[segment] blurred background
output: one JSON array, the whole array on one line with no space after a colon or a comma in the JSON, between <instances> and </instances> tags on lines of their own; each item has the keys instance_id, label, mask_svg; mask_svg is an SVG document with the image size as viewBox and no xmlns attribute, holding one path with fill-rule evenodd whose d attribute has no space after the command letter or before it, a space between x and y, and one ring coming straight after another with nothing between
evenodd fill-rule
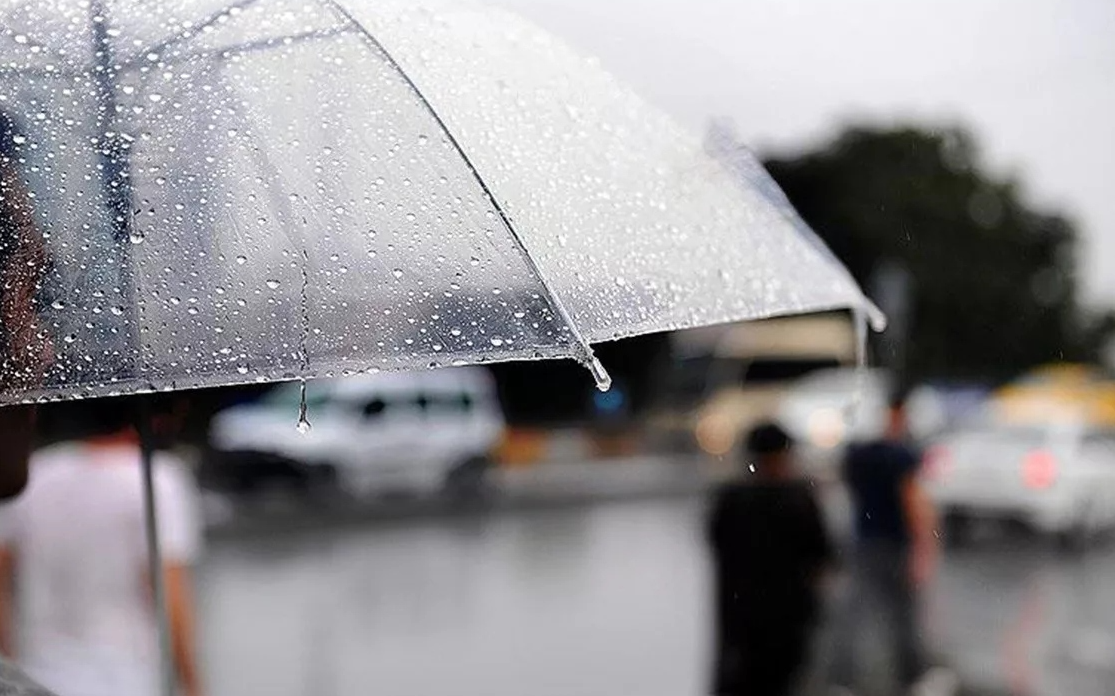
<instances>
[{"instance_id":1,"label":"blurred background","mask_svg":"<svg viewBox=\"0 0 1115 696\"><path fill-rule=\"evenodd\" d=\"M888 331L869 337L869 369L856 370L856 324L849 314L835 313L644 337L597 347L616 384L604 394L575 363L538 362L309 385L309 433L297 431L298 385L193 391L183 452L203 489L207 545L197 575L201 668L210 694L607 694L676 695L705 693L709 658L708 560L703 538L704 491L739 468L741 437L760 419L775 418L799 441L802 472L814 481L837 536L846 534L847 506L838 475L846 443L882 432L887 395L897 388L911 393L911 426L924 454L922 475L941 514L947 547L930 598L926 640L959 673L965 693L1108 694L1115 679L1115 604L1109 579L1115 567L1115 207L1104 183L1115 166L1115 6L1103 0L795 1L791 2L502 0L503 4L581 48L706 138L728 165L744 144L756 151L792 203L890 318ZM89 408L79 403L45 408L39 421L44 444L81 432Z\"/></svg>"}]
</instances>

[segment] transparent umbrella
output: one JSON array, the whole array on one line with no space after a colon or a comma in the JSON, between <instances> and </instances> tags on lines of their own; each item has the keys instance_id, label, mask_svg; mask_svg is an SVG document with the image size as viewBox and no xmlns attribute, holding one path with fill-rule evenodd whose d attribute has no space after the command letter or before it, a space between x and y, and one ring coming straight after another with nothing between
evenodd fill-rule
<instances>
[{"instance_id":1,"label":"transparent umbrella","mask_svg":"<svg viewBox=\"0 0 1115 696\"><path fill-rule=\"evenodd\" d=\"M7 402L332 375L502 359L572 357L591 364L589 343L657 330L865 304L839 264L801 236L777 205L716 162L689 136L590 62L511 15L459 5L417 10L411 4L310 2L292 0L5 2L0 33L0 106L13 124L8 168L26 183L26 196L9 203L31 211L52 264L40 281L47 291L38 316L57 354L42 380L6 379L0 398Z\"/></svg>"},{"instance_id":2,"label":"transparent umbrella","mask_svg":"<svg viewBox=\"0 0 1115 696\"><path fill-rule=\"evenodd\" d=\"M0 0L0 272L3 276L0 404L520 359L571 357L590 367L602 388L609 381L590 344L643 333L834 308L874 313L850 277L816 240L805 238L782 206L704 152L701 143L585 58L512 15L459 3L434 5L364 0Z\"/></svg>"}]
</instances>

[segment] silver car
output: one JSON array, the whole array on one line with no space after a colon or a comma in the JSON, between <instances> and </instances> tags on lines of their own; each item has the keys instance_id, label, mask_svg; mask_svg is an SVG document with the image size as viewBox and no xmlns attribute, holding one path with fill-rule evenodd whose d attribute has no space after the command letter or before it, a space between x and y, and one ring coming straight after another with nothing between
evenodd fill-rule
<instances>
[{"instance_id":1,"label":"silver car","mask_svg":"<svg viewBox=\"0 0 1115 696\"><path fill-rule=\"evenodd\" d=\"M1040 425L983 425L951 434L927 449L923 458L922 472L930 495L946 523L956 535L962 532L964 523L972 518L990 518L1021 521L1037 530L1058 535L1067 541L1079 542L1093 532L1115 526L1115 431L1076 423L1052 423Z\"/></svg>"}]
</instances>

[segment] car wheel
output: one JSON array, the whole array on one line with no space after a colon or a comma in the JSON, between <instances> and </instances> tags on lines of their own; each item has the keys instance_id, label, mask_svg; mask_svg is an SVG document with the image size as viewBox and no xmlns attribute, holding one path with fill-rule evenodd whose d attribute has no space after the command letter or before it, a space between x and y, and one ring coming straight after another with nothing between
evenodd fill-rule
<instances>
[{"instance_id":1,"label":"car wheel","mask_svg":"<svg viewBox=\"0 0 1115 696\"><path fill-rule=\"evenodd\" d=\"M484 457L473 457L459 464L449 471L444 482L444 490L454 498L472 499L482 497L487 487L487 478L490 467L490 460Z\"/></svg>"},{"instance_id":2,"label":"car wheel","mask_svg":"<svg viewBox=\"0 0 1115 696\"><path fill-rule=\"evenodd\" d=\"M955 547L960 547L970 542L972 523L971 518L967 515L957 512L950 512L944 516L944 528L945 540L948 545Z\"/></svg>"}]
</instances>

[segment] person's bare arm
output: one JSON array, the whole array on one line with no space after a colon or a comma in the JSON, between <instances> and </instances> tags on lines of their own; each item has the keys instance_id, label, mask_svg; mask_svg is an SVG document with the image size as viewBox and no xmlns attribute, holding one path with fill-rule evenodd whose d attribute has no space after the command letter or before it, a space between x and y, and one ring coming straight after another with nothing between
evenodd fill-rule
<instances>
[{"instance_id":1,"label":"person's bare arm","mask_svg":"<svg viewBox=\"0 0 1115 696\"><path fill-rule=\"evenodd\" d=\"M176 667L184 691L187 696L199 696L202 692L196 658L194 610L189 566L177 563L168 563L164 568L167 606L169 618L173 653Z\"/></svg>"},{"instance_id":2,"label":"person's bare arm","mask_svg":"<svg viewBox=\"0 0 1115 696\"><path fill-rule=\"evenodd\" d=\"M910 568L911 578L916 585L921 585L929 581L935 570L938 548L938 528L936 511L916 476L912 473L903 483L902 493L905 512L911 531L911 549Z\"/></svg>"},{"instance_id":3,"label":"person's bare arm","mask_svg":"<svg viewBox=\"0 0 1115 696\"><path fill-rule=\"evenodd\" d=\"M0 655L9 659L15 659L15 649L14 606L15 600L14 596L15 550L11 545L0 545Z\"/></svg>"}]
</instances>

